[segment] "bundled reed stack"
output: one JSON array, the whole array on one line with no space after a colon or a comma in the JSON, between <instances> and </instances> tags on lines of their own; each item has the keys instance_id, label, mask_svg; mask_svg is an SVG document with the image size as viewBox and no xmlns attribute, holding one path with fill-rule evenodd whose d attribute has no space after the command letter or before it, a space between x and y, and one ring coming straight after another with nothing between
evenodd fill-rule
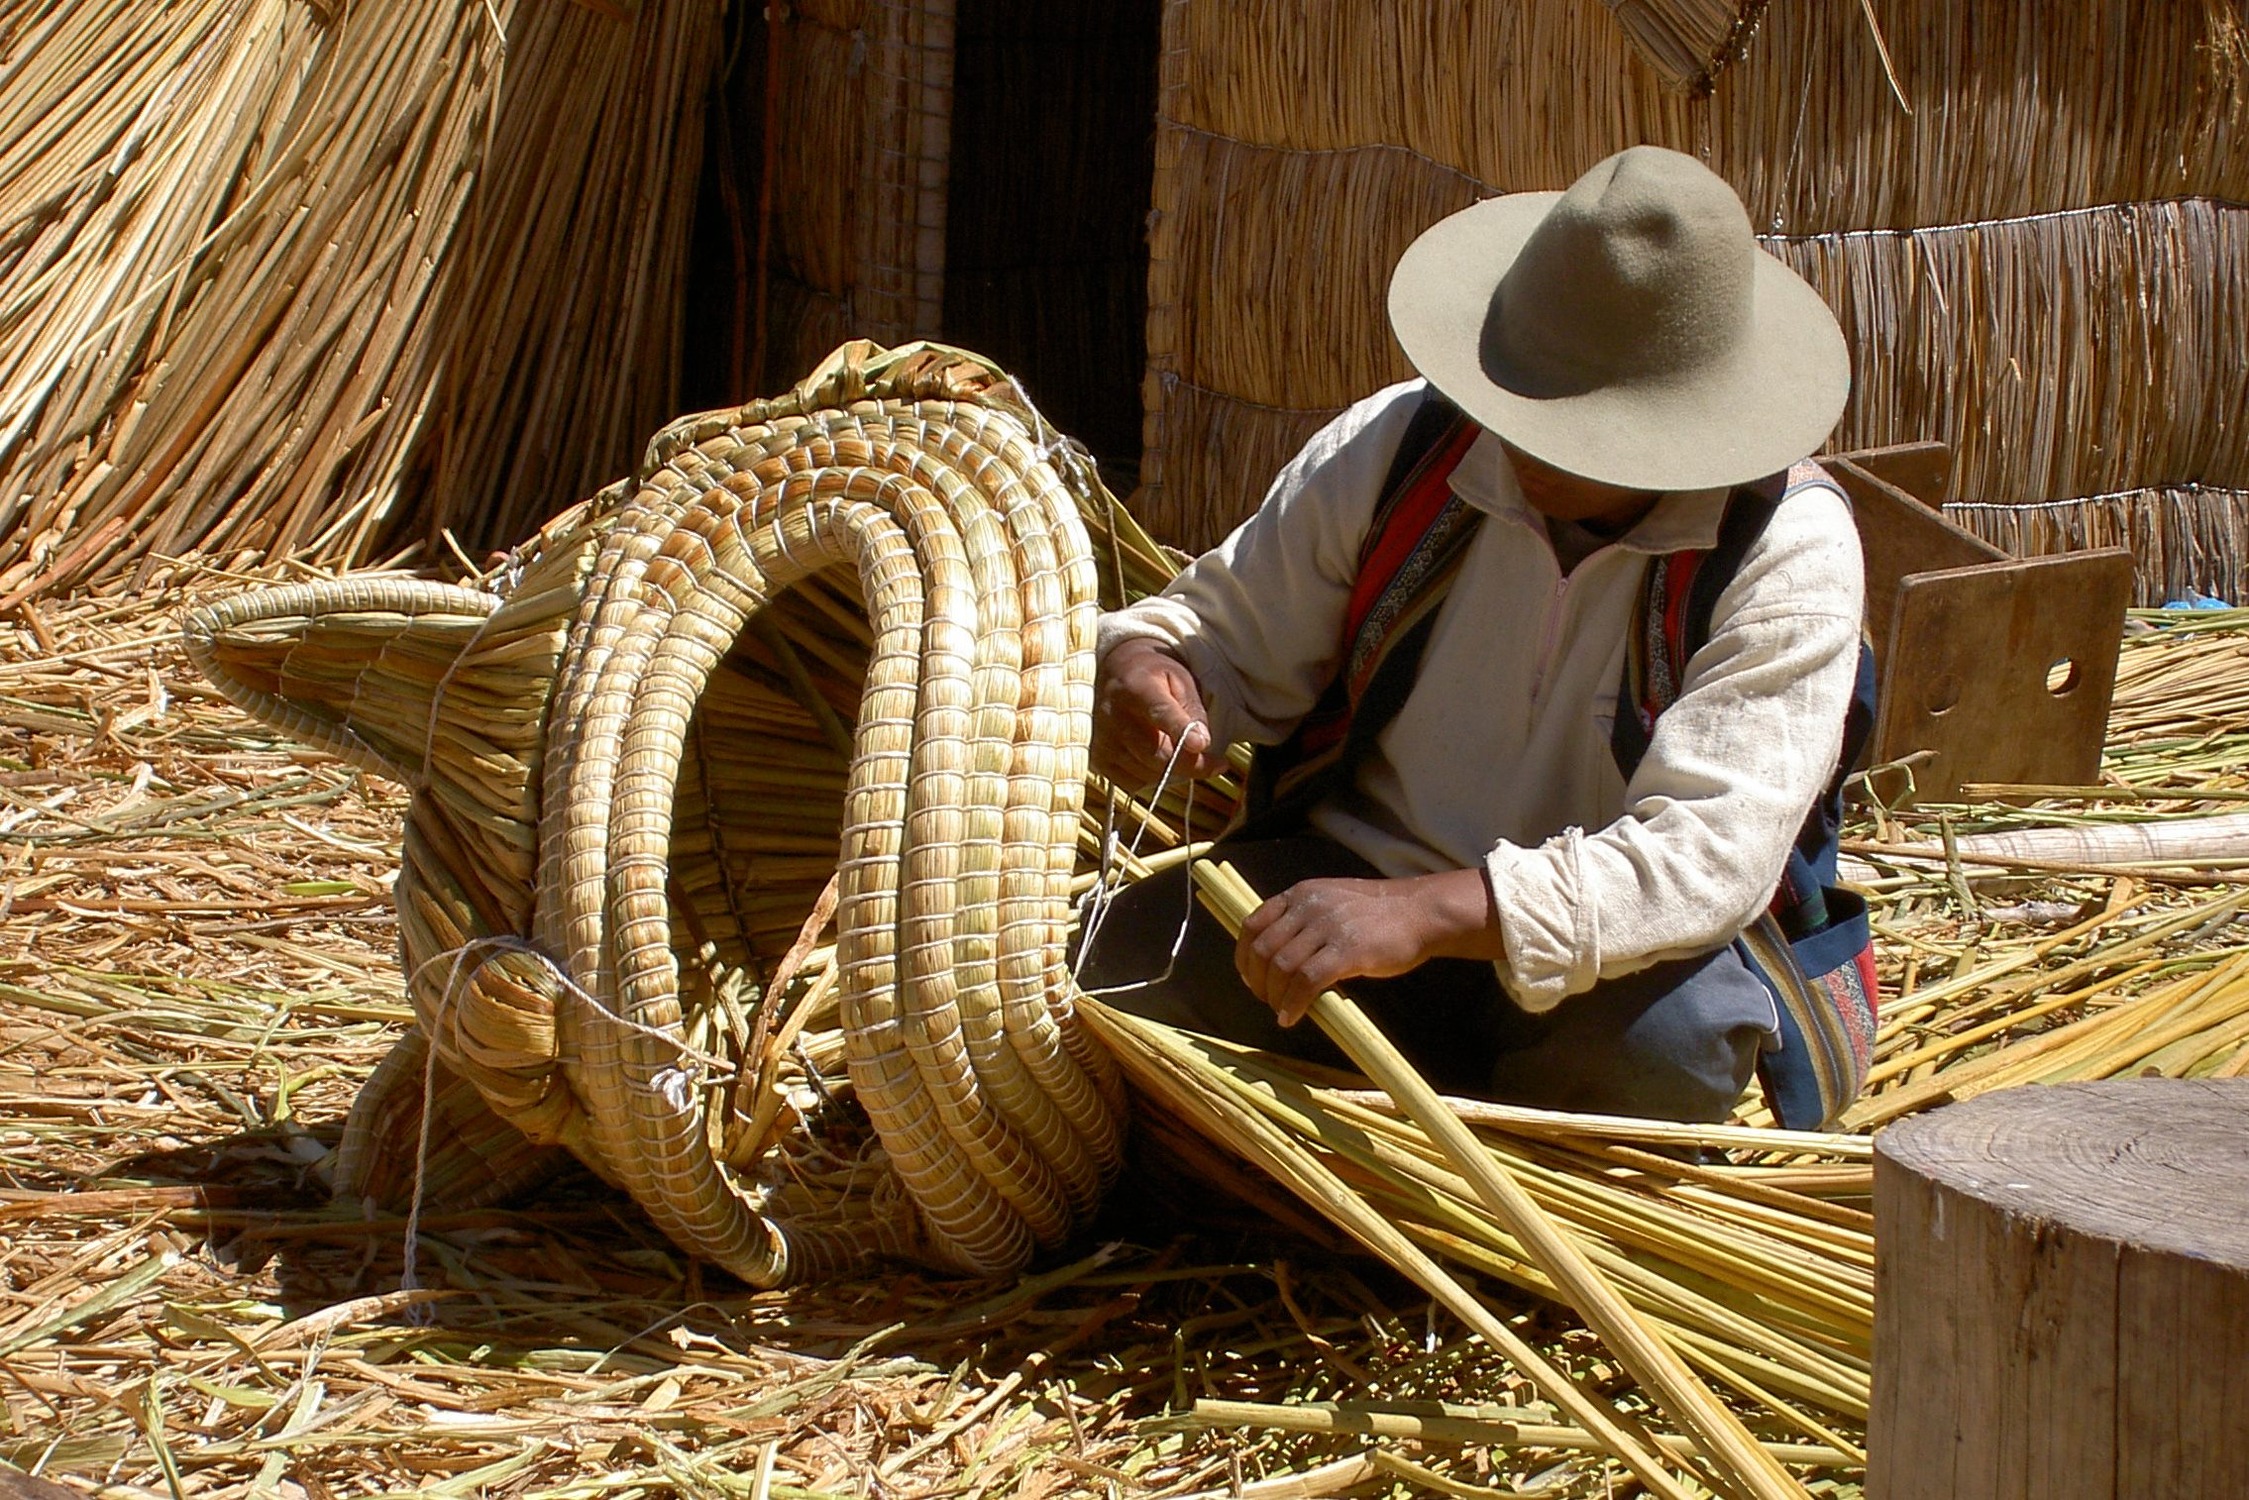
<instances>
[{"instance_id":1,"label":"bundled reed stack","mask_svg":"<svg viewBox=\"0 0 2249 1500\"><path fill-rule=\"evenodd\" d=\"M168 5L41 0L10 8L0 52L0 494L0 599L114 578L140 559L195 551L362 559L386 540L456 533L465 545L511 541L547 516L555 493L586 493L629 464L642 438L674 410L684 256L701 149L700 101L720 55L719 0L649 0L631 7L473 0L190 0Z\"/></svg>"},{"instance_id":2,"label":"bundled reed stack","mask_svg":"<svg viewBox=\"0 0 2249 1500\"><path fill-rule=\"evenodd\" d=\"M408 985L421 1025L362 1094L339 1158L343 1191L442 1204L484 1202L532 1179L561 1145L640 1201L682 1248L764 1286L889 1252L981 1272L1014 1268L1085 1220L1119 1161L1122 1095L1112 1066L1078 1028L1064 951L1090 734L1096 571L1080 507L1101 508L1096 481L990 368L950 351L848 345L788 397L674 423L656 438L638 474L553 522L521 550L493 592L400 579L350 579L239 595L189 617L189 649L218 684L262 717L414 788L397 891ZM876 1138L861 1154L799 1140L810 1161L768 1159L785 1099L812 1114L839 1070ZM825 1063L793 1044L824 1009Z\"/></svg>"},{"instance_id":3,"label":"bundled reed stack","mask_svg":"<svg viewBox=\"0 0 2249 1500\"><path fill-rule=\"evenodd\" d=\"M2237 598L2249 582L2249 436L2236 416L2248 398L2249 152L2242 149L2249 55L2238 6L2218 0L2110 0L2065 9L1923 0L1817 5L1701 0L1531 0L1521 5L1235 5L1167 0L1150 275L1142 516L1167 541L1206 546L1243 517L1296 444L1347 402L1411 372L1389 336L1383 310L1388 269L1420 228L1491 193L1563 187L1595 159L1642 141L1698 153L1739 189L1768 247L1824 292L1853 342L1856 384L1838 448L1938 437L1954 446L1957 517L2000 544L2027 551L2125 541L2139 554L2144 596L2195 585Z\"/></svg>"}]
</instances>

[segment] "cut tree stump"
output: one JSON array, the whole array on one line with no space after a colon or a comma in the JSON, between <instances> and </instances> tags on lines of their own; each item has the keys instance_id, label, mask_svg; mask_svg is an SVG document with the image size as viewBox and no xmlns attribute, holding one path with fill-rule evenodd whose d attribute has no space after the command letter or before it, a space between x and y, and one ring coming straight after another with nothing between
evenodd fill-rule
<instances>
[{"instance_id":1,"label":"cut tree stump","mask_svg":"<svg viewBox=\"0 0 2249 1500\"><path fill-rule=\"evenodd\" d=\"M2179 1080L2148 1078L2003 1090L1893 1125L1876 1139L1877 1294L1868 1494L1871 1500L2084 1500L2249 1497L2249 1079Z\"/></svg>"}]
</instances>

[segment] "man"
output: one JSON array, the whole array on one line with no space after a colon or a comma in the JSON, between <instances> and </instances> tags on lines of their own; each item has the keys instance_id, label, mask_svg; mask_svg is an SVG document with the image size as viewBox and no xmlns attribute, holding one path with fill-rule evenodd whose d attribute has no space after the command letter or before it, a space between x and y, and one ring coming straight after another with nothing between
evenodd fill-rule
<instances>
[{"instance_id":1,"label":"man","mask_svg":"<svg viewBox=\"0 0 2249 1500\"><path fill-rule=\"evenodd\" d=\"M1157 597L1102 619L1095 742L1100 763L1127 782L1213 774L1229 740L1261 745L1252 818L1223 851L1268 898L1235 944L1198 908L1176 964L1168 958L1187 905L1180 870L1123 893L1089 953L1082 981L1131 1009L1275 1050L1338 1062L1316 1028L1295 1025L1322 987L1347 987L1439 1086L1527 1104L1692 1120L1723 1119L1778 1036L1776 1002L1735 941L1772 900L1807 814L1834 776L1860 659L1862 571L1854 526L1841 495L1803 457L1824 442L1848 393L1848 358L1837 323L1814 291L1756 245L1739 198L1691 157L1642 146L1603 161L1564 193L1522 193L1478 203L1425 231L1395 268L1388 309L1400 345L1423 377L1362 400L1313 438L1278 478L1258 513ZM1682 645L1662 581L1710 574L1703 637Z\"/></svg>"}]
</instances>

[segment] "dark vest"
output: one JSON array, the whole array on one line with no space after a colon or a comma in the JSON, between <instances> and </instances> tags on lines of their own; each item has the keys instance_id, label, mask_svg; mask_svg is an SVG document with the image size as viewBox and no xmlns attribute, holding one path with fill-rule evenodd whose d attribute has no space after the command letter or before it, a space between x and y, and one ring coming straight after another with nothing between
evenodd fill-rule
<instances>
[{"instance_id":1,"label":"dark vest","mask_svg":"<svg viewBox=\"0 0 2249 1500\"><path fill-rule=\"evenodd\" d=\"M1343 625L1338 671L1286 741L1253 754L1242 821L1230 838L1276 837L1295 830L1319 801L1348 785L1373 744L1410 695L1437 615L1484 516L1454 495L1448 480L1480 432L1460 410L1431 390L1415 411L1389 468L1365 538ZM1770 908L1736 942L1775 998L1779 1037L1758 1070L1777 1120L1790 1129L1830 1126L1857 1095L1871 1060L1877 1003L1870 931L1863 900L1834 884L1843 787L1872 725L1875 689L1871 651L1863 645L1838 768L1799 832ZM1660 714L1679 696L1692 658L1709 640L1716 601L1783 501L1784 474L1734 489L1713 546L1652 557L1637 604L1620 685L1610 751L1628 784L1650 746Z\"/></svg>"}]
</instances>

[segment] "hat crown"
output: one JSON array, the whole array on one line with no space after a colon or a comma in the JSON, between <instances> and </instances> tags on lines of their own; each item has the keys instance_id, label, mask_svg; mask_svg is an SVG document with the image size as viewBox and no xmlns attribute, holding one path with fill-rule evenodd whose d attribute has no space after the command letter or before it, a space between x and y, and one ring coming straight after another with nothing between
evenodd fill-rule
<instances>
[{"instance_id":1,"label":"hat crown","mask_svg":"<svg viewBox=\"0 0 2249 1500\"><path fill-rule=\"evenodd\" d=\"M1495 383L1529 397L1566 396L1606 386L1669 382L1728 359L1753 330L1756 244L1746 213L1731 187L1698 161L1674 151L1643 145L1604 160L1565 191L1526 241L1493 296L1482 342L1483 365Z\"/></svg>"}]
</instances>

